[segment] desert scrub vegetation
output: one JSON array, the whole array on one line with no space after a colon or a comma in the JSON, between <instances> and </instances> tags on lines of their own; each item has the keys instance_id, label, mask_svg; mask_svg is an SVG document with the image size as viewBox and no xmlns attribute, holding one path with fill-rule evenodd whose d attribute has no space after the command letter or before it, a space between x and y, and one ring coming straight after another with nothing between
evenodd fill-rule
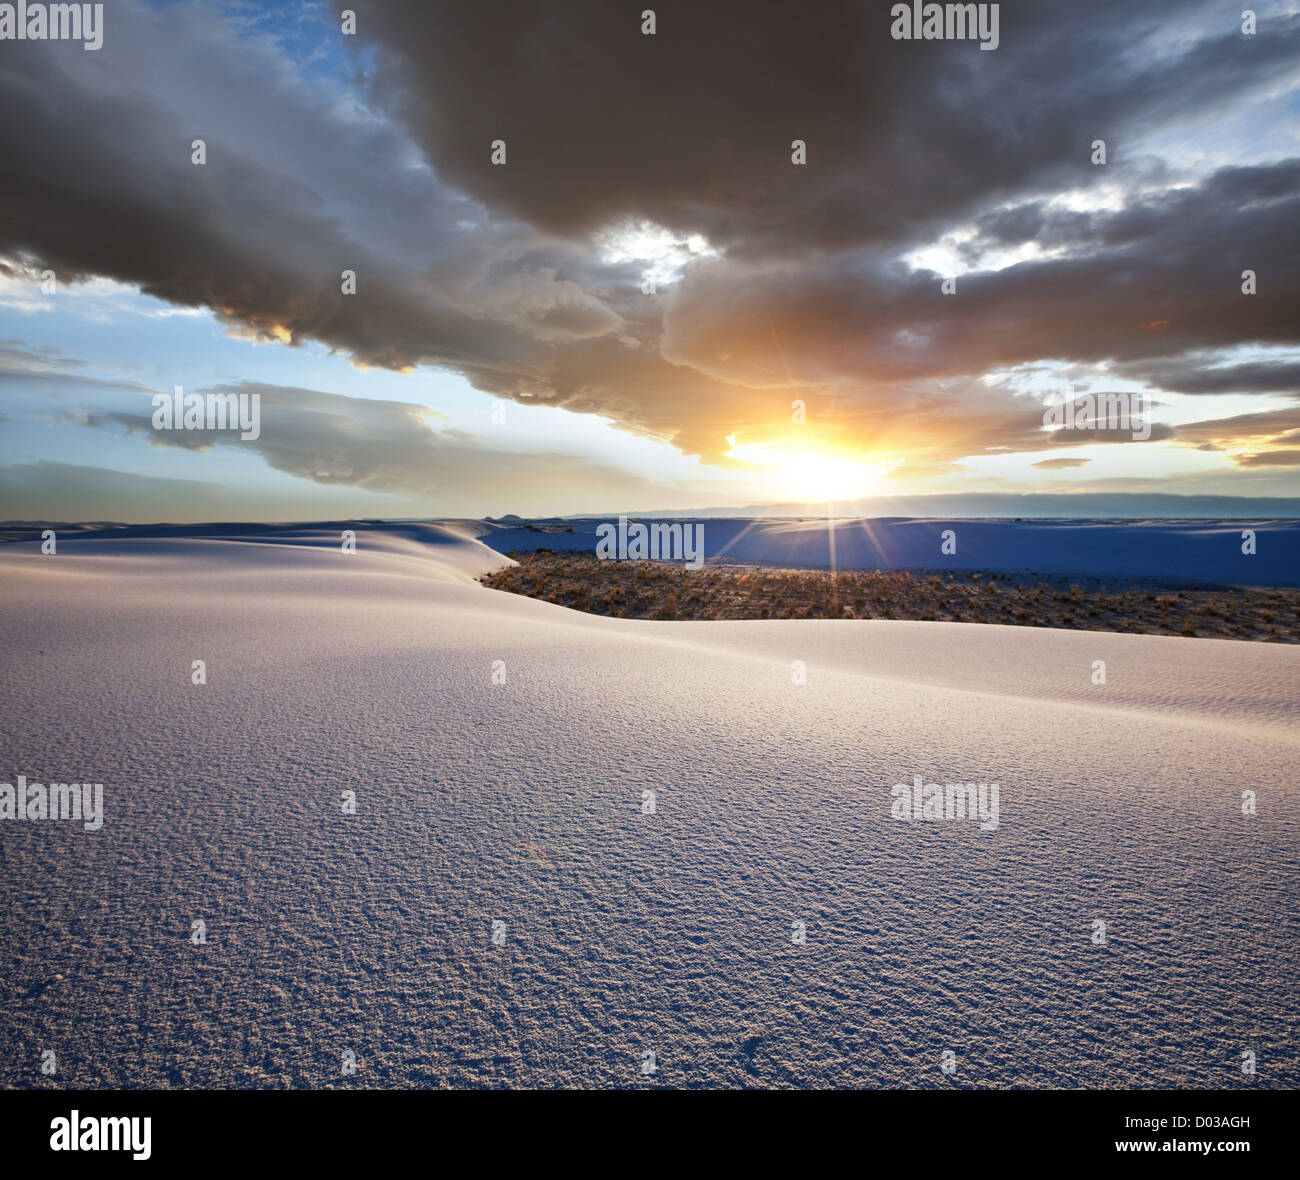
<instances>
[{"instance_id":1,"label":"desert scrub vegetation","mask_svg":"<svg viewBox=\"0 0 1300 1180\"><path fill-rule=\"evenodd\" d=\"M912 573L900 571L829 571L709 564L695 571L670 562L596 560L595 554L541 550L508 554L520 564L488 574L479 580L488 587L532 597L590 613L623 618L670 620L810 619L883 619L949 621L1300 643L1300 591L1292 590L1119 585L980 573Z\"/></svg>"}]
</instances>

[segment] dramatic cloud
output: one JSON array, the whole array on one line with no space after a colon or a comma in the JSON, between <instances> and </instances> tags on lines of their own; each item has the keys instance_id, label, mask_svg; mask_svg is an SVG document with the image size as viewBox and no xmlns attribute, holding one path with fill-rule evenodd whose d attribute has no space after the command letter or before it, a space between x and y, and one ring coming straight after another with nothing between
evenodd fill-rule
<instances>
[{"instance_id":1,"label":"dramatic cloud","mask_svg":"<svg viewBox=\"0 0 1300 1180\"><path fill-rule=\"evenodd\" d=\"M1127 377L1146 381L1161 389L1191 395L1215 395L1237 393L1269 393L1284 392L1300 398L1300 361L1264 361L1222 366L1206 366L1204 357L1194 355L1180 361L1161 360L1132 363L1123 367L1122 372Z\"/></svg>"},{"instance_id":2,"label":"dramatic cloud","mask_svg":"<svg viewBox=\"0 0 1300 1180\"><path fill-rule=\"evenodd\" d=\"M478 514L477 506L487 502L505 504L521 500L550 505L550 512L567 512L630 496L673 500L674 490L570 453L501 450L464 431L447 428L436 413L423 406L249 382L189 392L258 399L258 437L245 439L237 429L159 430L153 426L153 392L127 382L87 381L74 377L81 404L116 393L115 406L107 408L87 404L36 415L59 423L132 435L161 450L258 454L274 471L336 491L351 488L366 495L349 499L337 494L327 501L347 512L391 515ZM49 505L65 502L71 492L98 487L96 502L126 505L117 517L138 519L139 496L125 496L121 478L93 468L71 480L63 463L8 469L20 473L0 484L10 517L53 514L52 506L41 510L35 488L49 494ZM182 507L180 519L203 519L194 509L197 488L207 488L208 498L247 518L256 498L225 488L214 474L212 484L184 480L166 504ZM33 378L40 383L60 377L58 371L37 374L0 364L0 391L31 391ZM277 519L283 510L252 514Z\"/></svg>"},{"instance_id":3,"label":"dramatic cloud","mask_svg":"<svg viewBox=\"0 0 1300 1180\"><path fill-rule=\"evenodd\" d=\"M1234 448L1248 448L1228 456L1236 466L1242 468L1293 467L1300 451L1288 448L1300 443L1300 406L1279 410L1273 410L1184 424L1177 428L1176 439L1205 451L1230 450ZM1265 451L1257 450L1263 444L1272 448Z\"/></svg>"},{"instance_id":4,"label":"dramatic cloud","mask_svg":"<svg viewBox=\"0 0 1300 1180\"><path fill-rule=\"evenodd\" d=\"M901 42L891 39L889 5L833 0L806 5L730 0L671 0L655 6L657 33L644 37L639 12L602 0L570 0L560 13L530 1L398 3L384 0L361 17L388 50L376 83L447 177L491 205L558 234L579 235L625 218L643 218L682 232L701 232L719 248L748 257L868 244L894 249L1022 192L1049 192L1097 182L1087 146L1101 135L1120 145L1154 116L1167 123L1217 110L1225 98L1265 92L1280 73L1293 71L1299 38L1294 21L1266 37L1244 38L1217 6L1183 0L1003 3L999 49L983 53L972 42ZM488 145L498 138L508 143L508 166L493 166ZM801 169L790 164L791 141L806 141L809 164Z\"/></svg>"},{"instance_id":5,"label":"dramatic cloud","mask_svg":"<svg viewBox=\"0 0 1300 1180\"><path fill-rule=\"evenodd\" d=\"M383 3L358 9L358 37L342 37L326 13L333 68L318 71L214 8L119 2L101 52L55 43L6 45L0 76L0 245L6 273L32 283L47 266L64 283L104 275L183 307L210 308L232 331L289 343L319 340L365 366L450 368L491 394L598 415L720 466L744 466L735 445L778 443L792 435L792 402L804 403L803 436L817 445L902 462L899 473L954 473L963 459L1133 439L1043 430L1043 398L1005 374L1049 361L1177 394L1296 393L1300 339L1300 165L1286 140L1214 169L1166 146L1190 128L1274 101L1300 78L1300 17L1269 15L1249 38L1221 5L1180 1L1002 4L1000 46L891 40L888 6L831 0L812 6L727 1L656 3L657 33L642 35L640 11L599 0L576 0L558 11L531 1ZM429 497L454 485L499 482L490 454L430 428L414 407L266 387L266 411L293 408L292 430L271 430L256 447L271 468L316 483ZM1264 465L1285 432L1249 434L1239 420L1178 428L1176 440L1205 450L1249 445L1238 466ZM510 458L536 476L569 456ZM642 276L672 256L671 274L650 294ZM86 423L139 428L114 408ZM660 243L639 253L626 244L633 229ZM1093 165L1093 140L1107 140L1108 163ZM807 164L791 163L793 140L807 143ZM492 141L505 140L507 163L492 164ZM354 55L354 78L337 66L344 50ZM1241 292L1246 270L1256 273L1257 294ZM193 141L204 140L206 163L192 163ZM355 272L356 294L343 293L342 272ZM1047 471L1085 462L1051 458ZM1176 437L1159 423L1150 442Z\"/></svg>"},{"instance_id":6,"label":"dramatic cloud","mask_svg":"<svg viewBox=\"0 0 1300 1180\"><path fill-rule=\"evenodd\" d=\"M1295 344L1300 325L1300 159L1269 167L1222 170L1194 189L1160 192L1119 213L1091 215L1088 251L959 277L954 295L941 294L941 276L859 252L773 266L705 265L692 270L666 315L665 349L671 359L704 370L717 379L759 386L788 382L790 372L811 383L853 378L860 383L970 374L1047 357L1073 361L1124 360L1247 343ZM1275 288L1268 298L1242 295L1241 271L1259 268ZM1204 248L1207 233L1217 244L1212 252ZM1039 240L1045 249L1057 244L1047 235Z\"/></svg>"},{"instance_id":7,"label":"dramatic cloud","mask_svg":"<svg viewBox=\"0 0 1300 1180\"><path fill-rule=\"evenodd\" d=\"M150 406L137 413L99 410L82 416L83 425L99 428L119 428L145 437L151 446L206 451L216 446L242 447L262 455L272 469L324 485L345 486L415 498L438 493L449 485L465 491L509 487L536 494L539 478L568 473L576 485L618 487L619 473L585 466L571 454L505 452L487 446L463 431L438 428L437 415L416 405L245 382L200 392L238 397L256 395L260 403L259 437L246 440L235 430L155 430Z\"/></svg>"}]
</instances>

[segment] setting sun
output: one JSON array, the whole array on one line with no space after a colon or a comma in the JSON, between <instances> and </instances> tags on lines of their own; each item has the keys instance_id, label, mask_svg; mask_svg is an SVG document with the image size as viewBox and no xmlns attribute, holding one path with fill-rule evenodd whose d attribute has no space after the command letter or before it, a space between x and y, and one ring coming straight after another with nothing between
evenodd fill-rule
<instances>
[{"instance_id":1,"label":"setting sun","mask_svg":"<svg viewBox=\"0 0 1300 1180\"><path fill-rule=\"evenodd\" d=\"M813 503L846 502L881 493L881 477L901 463L899 459L865 462L850 453L801 444L773 443L738 444L733 434L727 440L731 447L726 457L761 468L771 494L782 499Z\"/></svg>"}]
</instances>

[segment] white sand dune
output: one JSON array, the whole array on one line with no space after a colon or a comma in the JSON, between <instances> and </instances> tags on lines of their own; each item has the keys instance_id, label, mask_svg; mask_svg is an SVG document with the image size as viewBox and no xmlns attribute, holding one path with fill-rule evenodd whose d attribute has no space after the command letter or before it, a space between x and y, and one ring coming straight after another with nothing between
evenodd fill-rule
<instances>
[{"instance_id":1,"label":"white sand dune","mask_svg":"<svg viewBox=\"0 0 1300 1180\"><path fill-rule=\"evenodd\" d=\"M0 546L0 643L5 651L0 781L103 781L106 821L96 834L70 822L0 822L5 904L0 909L0 1084L24 1086L945 1086L1220 1087L1300 1085L1294 968L1300 924L1300 818L1295 777L1300 649L1289 646L938 623L807 621L667 624L595 618L477 586L473 576L503 563L471 522L359 529L356 555L340 553L337 530L305 528L243 537L109 536L62 540L56 557L27 542ZM890 787L917 774L932 782L998 782L1001 825L892 820ZM57 1050L57 1077L39 1075L40 1052ZM1256 1077L1239 1072L1242 1050L1257 1053ZM189 683L195 659L207 661L207 684ZM360 1060L356 1077L340 1076L347 1049ZM1258 815L1242 815L1244 790L1257 792ZM956 1077L940 1072L943 1051L957 1053ZM341 814L345 790L357 792L358 815ZM1092 684L1093 660L1106 661L1107 684ZM492 945L492 922L506 923L505 946ZM188 941L201 918L208 943Z\"/></svg>"}]
</instances>

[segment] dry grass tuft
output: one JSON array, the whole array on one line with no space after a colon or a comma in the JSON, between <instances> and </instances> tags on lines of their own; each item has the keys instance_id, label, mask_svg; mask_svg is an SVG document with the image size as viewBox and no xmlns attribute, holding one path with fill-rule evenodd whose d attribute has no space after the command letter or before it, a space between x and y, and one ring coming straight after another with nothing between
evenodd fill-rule
<instances>
[{"instance_id":1,"label":"dry grass tuft","mask_svg":"<svg viewBox=\"0 0 1300 1180\"><path fill-rule=\"evenodd\" d=\"M786 619L790 618L936 620L1255 640L1300 643L1300 590L1172 588L1143 585L1113 586L1024 579L977 573L916 575L895 571L824 571L721 565L692 570L671 563L599 561L593 554L544 550L509 554L521 563L479 579L487 586L552 602L585 612L627 618L678 620Z\"/></svg>"}]
</instances>

